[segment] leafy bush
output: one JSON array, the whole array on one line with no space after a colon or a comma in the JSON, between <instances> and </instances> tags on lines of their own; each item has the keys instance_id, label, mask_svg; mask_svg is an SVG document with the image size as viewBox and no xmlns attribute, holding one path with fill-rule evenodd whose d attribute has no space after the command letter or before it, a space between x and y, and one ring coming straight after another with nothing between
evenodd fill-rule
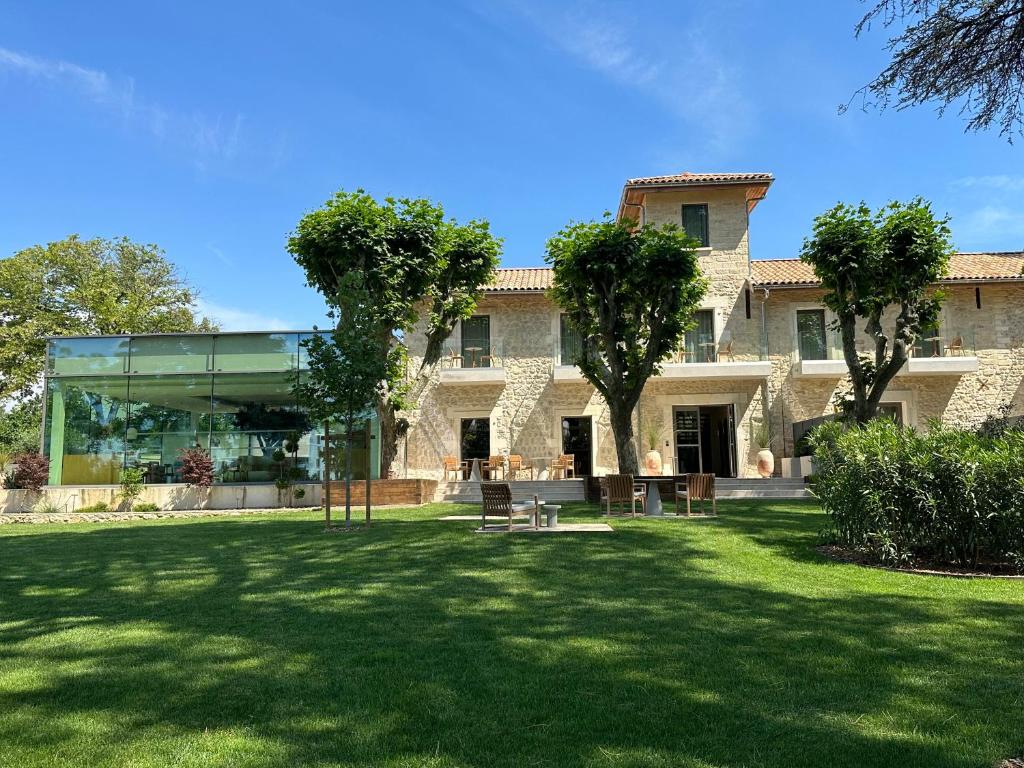
<instances>
[{"instance_id":1,"label":"leafy bush","mask_svg":"<svg viewBox=\"0 0 1024 768\"><path fill-rule=\"evenodd\" d=\"M199 446L181 451L181 476L187 485L205 488L212 486L213 482L213 462L208 452Z\"/></svg>"},{"instance_id":2,"label":"leafy bush","mask_svg":"<svg viewBox=\"0 0 1024 768\"><path fill-rule=\"evenodd\" d=\"M160 505L150 502L143 502L133 505L133 511L138 512L153 512L160 511Z\"/></svg>"},{"instance_id":3,"label":"leafy bush","mask_svg":"<svg viewBox=\"0 0 1024 768\"><path fill-rule=\"evenodd\" d=\"M144 489L144 483L145 473L143 469L135 467L127 467L122 469L120 477L121 497L124 504L128 511L132 511L136 500L142 493Z\"/></svg>"},{"instance_id":4,"label":"leafy bush","mask_svg":"<svg viewBox=\"0 0 1024 768\"><path fill-rule=\"evenodd\" d=\"M4 478L4 487L10 489L25 489L38 492L48 482L49 474L49 461L47 457L38 452L25 452L12 457L15 467L13 471L6 474Z\"/></svg>"},{"instance_id":5,"label":"leafy bush","mask_svg":"<svg viewBox=\"0 0 1024 768\"><path fill-rule=\"evenodd\" d=\"M979 562L1012 564L1024 571L1024 430L1009 429L994 437L932 423L925 435L886 419L877 419L862 427L833 422L816 427L810 438L817 464L815 491L830 519L835 540L888 564L912 564L915 560L975 567Z\"/></svg>"},{"instance_id":6,"label":"leafy bush","mask_svg":"<svg viewBox=\"0 0 1024 768\"><path fill-rule=\"evenodd\" d=\"M105 502L101 501L91 505L81 507L77 509L77 513L92 514L103 513L107 513L112 511L111 507Z\"/></svg>"}]
</instances>

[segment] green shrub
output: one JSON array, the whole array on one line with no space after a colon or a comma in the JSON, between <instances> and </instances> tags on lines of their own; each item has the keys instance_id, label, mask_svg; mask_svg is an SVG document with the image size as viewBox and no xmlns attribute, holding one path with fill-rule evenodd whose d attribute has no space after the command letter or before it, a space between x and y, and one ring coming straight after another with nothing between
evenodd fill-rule
<instances>
[{"instance_id":1,"label":"green shrub","mask_svg":"<svg viewBox=\"0 0 1024 768\"><path fill-rule=\"evenodd\" d=\"M81 507L76 510L76 512L89 514L102 513L107 513L112 511L111 507L105 502L98 502L91 505Z\"/></svg>"},{"instance_id":2,"label":"green shrub","mask_svg":"<svg viewBox=\"0 0 1024 768\"><path fill-rule=\"evenodd\" d=\"M134 512L155 512L161 509L159 505L151 502L144 502L140 503L134 504L133 509Z\"/></svg>"},{"instance_id":3,"label":"green shrub","mask_svg":"<svg viewBox=\"0 0 1024 768\"><path fill-rule=\"evenodd\" d=\"M817 474L814 490L830 519L836 541L890 564L910 564L917 560L975 567L980 562L1009 563L1024 571L1024 430L1009 429L994 437L932 423L923 435L886 419L877 419L862 428L834 422L816 427L810 438L815 453Z\"/></svg>"}]
</instances>

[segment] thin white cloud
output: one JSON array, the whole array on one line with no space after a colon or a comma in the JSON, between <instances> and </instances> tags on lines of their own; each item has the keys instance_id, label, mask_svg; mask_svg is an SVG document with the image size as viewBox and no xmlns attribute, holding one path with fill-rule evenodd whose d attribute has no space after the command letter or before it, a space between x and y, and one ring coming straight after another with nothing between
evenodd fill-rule
<instances>
[{"instance_id":1,"label":"thin white cloud","mask_svg":"<svg viewBox=\"0 0 1024 768\"><path fill-rule=\"evenodd\" d=\"M1024 190L1024 176L1004 175L965 176L952 182L952 186L966 188L1013 192Z\"/></svg>"},{"instance_id":2,"label":"thin white cloud","mask_svg":"<svg viewBox=\"0 0 1024 768\"><path fill-rule=\"evenodd\" d=\"M753 120L751 114L751 100L745 96L737 70L728 57L705 41L718 39L707 26L711 19L696 14L686 28L665 34L637 22L636 5L620 13L610 6L579 2L569 6L542 6L529 0L508 0L507 7L525 19L559 49L618 84L644 94L675 115L689 130L686 143L705 160L732 153L749 133Z\"/></svg>"},{"instance_id":3,"label":"thin white cloud","mask_svg":"<svg viewBox=\"0 0 1024 768\"><path fill-rule=\"evenodd\" d=\"M0 70L16 74L30 80L44 82L70 90L88 101L113 113L131 127L145 132L158 141L179 146L187 151L198 168L205 170L211 162L231 161L238 156L242 143L243 115L237 114L210 116L202 113L176 110L137 95L134 80L130 78L116 78L103 71L61 60L44 58L0 47Z\"/></svg>"},{"instance_id":4,"label":"thin white cloud","mask_svg":"<svg viewBox=\"0 0 1024 768\"><path fill-rule=\"evenodd\" d=\"M1021 240L1024 236L1024 213L1021 209L997 204L989 204L973 210L954 224L954 232L959 245L968 250L984 248L994 248L1002 250L1020 250Z\"/></svg>"},{"instance_id":5,"label":"thin white cloud","mask_svg":"<svg viewBox=\"0 0 1024 768\"><path fill-rule=\"evenodd\" d=\"M198 299L196 306L196 314L200 317L204 316L212 320L224 331L262 331L299 329L292 323L274 315L263 313L249 309L244 309L220 304L203 299Z\"/></svg>"}]
</instances>

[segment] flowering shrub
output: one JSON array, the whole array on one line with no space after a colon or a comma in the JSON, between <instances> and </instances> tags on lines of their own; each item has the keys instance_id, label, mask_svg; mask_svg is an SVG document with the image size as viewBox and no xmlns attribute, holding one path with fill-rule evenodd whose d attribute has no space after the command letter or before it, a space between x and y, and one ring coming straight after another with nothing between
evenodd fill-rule
<instances>
[{"instance_id":1,"label":"flowering shrub","mask_svg":"<svg viewBox=\"0 0 1024 768\"><path fill-rule=\"evenodd\" d=\"M201 447L197 446L180 452L181 464L181 475L186 484L203 488L207 488L213 485L213 462L208 452Z\"/></svg>"},{"instance_id":2,"label":"flowering shrub","mask_svg":"<svg viewBox=\"0 0 1024 768\"><path fill-rule=\"evenodd\" d=\"M926 434L885 419L877 419L862 428L832 421L815 428L809 437L816 461L815 491L830 519L831 533L836 541L889 564L911 564L917 560L975 568L979 563L1011 564L1024 572L1024 429L1009 429L994 437L932 423Z\"/></svg>"},{"instance_id":3,"label":"flowering shrub","mask_svg":"<svg viewBox=\"0 0 1024 768\"><path fill-rule=\"evenodd\" d=\"M38 492L48 482L49 474L49 461L47 457L38 452L25 452L12 457L15 468L4 477L4 487L10 489L25 489Z\"/></svg>"}]
</instances>

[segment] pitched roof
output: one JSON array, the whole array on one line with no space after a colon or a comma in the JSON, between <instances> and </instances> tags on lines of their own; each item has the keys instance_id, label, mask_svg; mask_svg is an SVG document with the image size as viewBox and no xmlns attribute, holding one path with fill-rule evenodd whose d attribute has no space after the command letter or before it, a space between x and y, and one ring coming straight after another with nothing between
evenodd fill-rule
<instances>
[{"instance_id":1,"label":"pitched roof","mask_svg":"<svg viewBox=\"0 0 1024 768\"><path fill-rule=\"evenodd\" d=\"M942 282L1024 281L1024 252L1003 252L999 253L956 253L951 258L948 276ZM787 287L816 286L818 282L811 266L796 258L771 260L752 260L751 267L754 285L774 287ZM537 292L546 290L552 286L553 274L551 268L508 268L497 270L494 280L482 288L486 292Z\"/></svg>"},{"instance_id":2,"label":"pitched roof","mask_svg":"<svg viewBox=\"0 0 1024 768\"><path fill-rule=\"evenodd\" d=\"M489 292L518 292L541 291L548 289L552 284L553 271L549 268L510 268L508 269L497 269L495 279L489 284L483 286L483 290Z\"/></svg>"},{"instance_id":3,"label":"pitched roof","mask_svg":"<svg viewBox=\"0 0 1024 768\"><path fill-rule=\"evenodd\" d=\"M702 173L682 172L684 173L627 179L626 185L659 185L663 184L680 185L703 185L765 182L770 183L774 178L771 173Z\"/></svg>"},{"instance_id":4,"label":"pitched roof","mask_svg":"<svg viewBox=\"0 0 1024 768\"><path fill-rule=\"evenodd\" d=\"M949 274L939 282L1024 281L1024 252L1003 252L999 253L957 253L952 255L949 266ZM756 260L751 262L753 282L758 285L781 287L816 286L818 282L811 266L797 259L780 259L776 260Z\"/></svg>"}]
</instances>

